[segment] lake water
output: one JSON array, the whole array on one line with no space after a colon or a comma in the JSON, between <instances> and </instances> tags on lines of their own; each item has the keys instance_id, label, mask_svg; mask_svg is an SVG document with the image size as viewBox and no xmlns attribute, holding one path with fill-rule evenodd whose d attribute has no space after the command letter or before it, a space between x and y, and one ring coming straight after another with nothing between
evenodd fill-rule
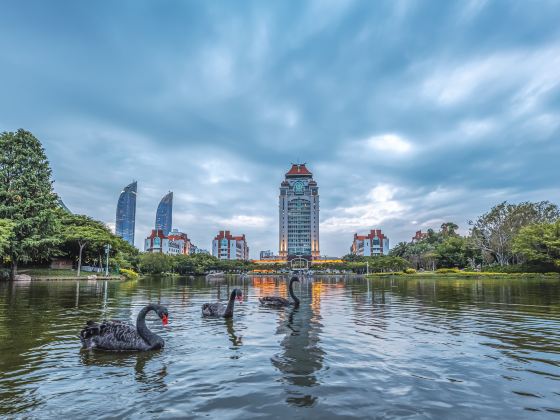
<instances>
[{"instance_id":1,"label":"lake water","mask_svg":"<svg viewBox=\"0 0 560 420\"><path fill-rule=\"evenodd\" d=\"M48 418L64 415L68 418L106 417L161 418L209 417L214 418L337 418L342 417L471 418L560 418L560 281L552 279L455 280L430 278L402 278L366 280L362 278L326 276L304 281L294 288L303 301L298 309L260 309L257 298L264 295L286 295L286 278L260 277L207 282L204 278L149 278L126 282L45 282L0 284L0 416ZM134 322L138 311L150 301L167 305L171 322L165 328L153 313L148 318L148 327L166 339L166 347L159 352L124 354L81 351L78 333L86 320L117 319ZM226 298L233 286L243 289L245 302L236 306L233 320L201 318L202 303Z\"/></svg>"}]
</instances>

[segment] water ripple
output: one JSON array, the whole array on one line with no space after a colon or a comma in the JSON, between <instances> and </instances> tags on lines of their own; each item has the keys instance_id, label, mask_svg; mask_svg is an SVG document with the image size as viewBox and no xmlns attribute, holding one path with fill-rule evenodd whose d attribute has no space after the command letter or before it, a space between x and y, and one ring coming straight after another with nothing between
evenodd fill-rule
<instances>
[{"instance_id":1,"label":"water ripple","mask_svg":"<svg viewBox=\"0 0 560 420\"><path fill-rule=\"evenodd\" d=\"M258 306L258 297L269 294L286 296L286 278L264 277L207 282L202 278L147 278L134 282L56 282L0 285L0 415L31 417L77 416L84 417L193 417L211 415L219 418L306 416L317 418L337 417L474 418L522 418L560 414L560 395L557 391L560 373L560 283L553 280L502 279L498 280L374 279L328 276L303 281L295 288L302 302L299 308L273 309ZM78 333L86 320L118 319L134 323L137 314L147 302L163 303L170 310L170 324L163 328L155 315L148 316L147 325L167 341L164 350L147 353L106 353L81 350ZM234 286L243 289L245 302L236 306L234 320L201 318L202 303L226 299Z\"/></svg>"}]
</instances>

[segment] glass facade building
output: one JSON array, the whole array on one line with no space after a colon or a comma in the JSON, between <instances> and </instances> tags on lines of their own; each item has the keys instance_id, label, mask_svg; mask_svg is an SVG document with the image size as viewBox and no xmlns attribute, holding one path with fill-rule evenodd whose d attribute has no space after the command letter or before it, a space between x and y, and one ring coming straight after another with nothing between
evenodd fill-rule
<instances>
[{"instance_id":1,"label":"glass facade building","mask_svg":"<svg viewBox=\"0 0 560 420\"><path fill-rule=\"evenodd\" d=\"M155 227L156 230L161 230L166 237L171 231L172 229L172 218L173 196L173 192L170 192L163 197L158 206L156 214Z\"/></svg>"},{"instance_id":2,"label":"glass facade building","mask_svg":"<svg viewBox=\"0 0 560 420\"><path fill-rule=\"evenodd\" d=\"M136 207L137 186L137 182L134 181L123 189L119 197L116 213L116 227L115 231L116 235L122 238L134 246L135 219Z\"/></svg>"}]
</instances>

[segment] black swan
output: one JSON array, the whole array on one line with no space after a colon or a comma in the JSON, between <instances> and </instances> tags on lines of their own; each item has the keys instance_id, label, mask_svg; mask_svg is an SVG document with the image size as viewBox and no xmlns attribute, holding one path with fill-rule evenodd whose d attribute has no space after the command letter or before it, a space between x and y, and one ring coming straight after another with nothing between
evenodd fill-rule
<instances>
[{"instance_id":1,"label":"black swan","mask_svg":"<svg viewBox=\"0 0 560 420\"><path fill-rule=\"evenodd\" d=\"M115 351L147 351L160 349L164 347L164 340L160 337L149 330L146 325L145 318L148 312L155 311L162 321L163 325L167 325L168 321L168 311L166 307L155 304L150 304L141 310L137 318L136 327L128 323L121 321L113 320L96 323L92 321L88 321L86 326L80 333L80 337L83 347L87 349L95 349Z\"/></svg>"},{"instance_id":2,"label":"black swan","mask_svg":"<svg viewBox=\"0 0 560 420\"><path fill-rule=\"evenodd\" d=\"M298 278L294 276L291 279L289 283L289 294L292 298L294 302L291 302L287 299L281 297L275 296L266 296L258 299L262 305L276 307L282 307L292 305L299 306L300 300L295 295L293 291L293 282L299 282Z\"/></svg>"},{"instance_id":3,"label":"black swan","mask_svg":"<svg viewBox=\"0 0 560 420\"><path fill-rule=\"evenodd\" d=\"M206 303L202 305L202 315L205 316L231 318L233 315L234 302L236 299L242 302L242 297L243 295L241 290L236 288L231 292L229 300L227 307L220 302L212 303Z\"/></svg>"}]
</instances>

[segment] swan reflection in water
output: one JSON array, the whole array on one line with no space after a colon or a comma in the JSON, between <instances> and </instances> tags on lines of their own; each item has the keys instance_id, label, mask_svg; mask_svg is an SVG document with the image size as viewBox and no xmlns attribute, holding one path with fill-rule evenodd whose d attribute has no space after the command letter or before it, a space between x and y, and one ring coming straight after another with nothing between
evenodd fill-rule
<instances>
[{"instance_id":1,"label":"swan reflection in water","mask_svg":"<svg viewBox=\"0 0 560 420\"><path fill-rule=\"evenodd\" d=\"M157 361L156 357L161 357L161 352L154 351L150 352L138 352L134 353L130 352L114 352L110 353L85 350L80 351L80 361L84 366L109 367L115 367L119 368L134 367L134 376L135 380L146 388L145 391L154 391L163 392L167 390L167 385L165 379L168 374L166 364L162 363L160 367L156 369Z\"/></svg>"},{"instance_id":2,"label":"swan reflection in water","mask_svg":"<svg viewBox=\"0 0 560 420\"><path fill-rule=\"evenodd\" d=\"M319 314L315 314L307 299L302 299L302 304L298 307L293 307L289 311L281 313L277 334L285 334L280 344L283 350L271 359L272 364L282 373L282 381L285 385L288 397L285 401L289 404L302 407L315 405L318 397L313 395L310 388L319 385L316 373L323 368L323 359L325 352L319 347L319 336L322 330ZM303 281L302 288L307 288L312 293L309 281Z\"/></svg>"},{"instance_id":3,"label":"swan reflection in water","mask_svg":"<svg viewBox=\"0 0 560 420\"><path fill-rule=\"evenodd\" d=\"M237 350L238 348L242 346L242 338L244 338L240 335L238 336L234 328L234 322L232 318L228 318L224 320L226 321L225 322L230 342L231 340L232 345L231 349L233 350Z\"/></svg>"}]
</instances>

